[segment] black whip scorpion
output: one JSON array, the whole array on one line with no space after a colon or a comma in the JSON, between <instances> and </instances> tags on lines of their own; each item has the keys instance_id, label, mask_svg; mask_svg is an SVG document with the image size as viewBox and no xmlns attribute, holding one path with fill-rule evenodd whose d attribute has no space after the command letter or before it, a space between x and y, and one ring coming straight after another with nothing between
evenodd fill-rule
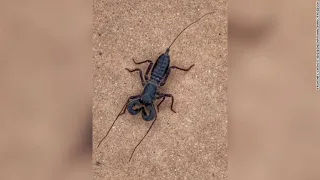
<instances>
[{"instance_id":1,"label":"black whip scorpion","mask_svg":"<svg viewBox=\"0 0 320 180\"><path fill-rule=\"evenodd\" d=\"M150 60L146 60L142 62L137 62L133 59L133 63L137 64L150 63L144 77L141 69L136 68L131 70L126 68L127 71L132 72L139 72L141 83L144 88L143 93L138 95L129 97L127 101L102 140L99 143L98 148L102 142L108 135L111 129L117 120L119 116L124 114L127 110L132 115L136 115L141 112L142 114L142 118L146 121L153 121L148 130L144 136L135 147L130 157L129 163L136 149L144 139L147 135L155 122L157 118L157 112L159 112L159 107L163 101L167 98L171 98L171 111L176 112L173 108L174 98L172 94L168 94L160 93L158 90L159 87L165 85L167 79L170 73L170 69L176 69L184 71L189 71L195 64L186 69L175 66L170 66L170 58L169 54L170 48L179 36L189 27L197 22L204 17L215 12L212 12L205 14L192 23L190 24L181 31L172 42L165 52L159 56L155 63L155 64ZM157 110L155 108L154 101L158 99L162 99L157 106ZM151 69L151 78L149 75Z\"/></svg>"}]
</instances>

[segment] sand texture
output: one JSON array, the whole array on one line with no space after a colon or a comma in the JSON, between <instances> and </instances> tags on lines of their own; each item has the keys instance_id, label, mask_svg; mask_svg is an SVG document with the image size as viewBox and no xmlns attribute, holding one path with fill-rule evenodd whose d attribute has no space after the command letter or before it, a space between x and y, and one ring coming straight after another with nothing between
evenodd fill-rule
<instances>
[{"instance_id":1,"label":"sand texture","mask_svg":"<svg viewBox=\"0 0 320 180\"><path fill-rule=\"evenodd\" d=\"M94 1L93 38L93 81L94 87L93 110L93 164L94 180L129 179L143 179L172 180L176 179L201 180L227 179L227 6L226 1L212 1L208 0L192 1L140 1ZM204 18L182 34L171 48L171 65L188 68L192 64L196 65L188 72L173 70L165 86L161 87L160 92L173 94L175 99L174 108L178 113L173 113L170 109L170 99L164 101L160 108L157 121L145 139L137 149L130 163L128 161L132 150L146 132L151 122L142 121L141 114L134 116L127 113L119 118L106 140L97 148L98 143L105 134L129 96L140 94L143 90L138 73L129 73L124 68L140 68L145 72L148 65L136 65L132 62L132 58L141 61L149 59L155 61L165 50L180 31L190 23L210 11L216 12Z\"/></svg>"}]
</instances>

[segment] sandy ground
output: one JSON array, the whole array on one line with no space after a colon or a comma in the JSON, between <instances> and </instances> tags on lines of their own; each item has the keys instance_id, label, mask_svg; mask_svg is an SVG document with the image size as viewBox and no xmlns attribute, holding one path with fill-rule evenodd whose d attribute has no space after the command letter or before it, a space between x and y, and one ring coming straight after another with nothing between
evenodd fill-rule
<instances>
[{"instance_id":1,"label":"sandy ground","mask_svg":"<svg viewBox=\"0 0 320 180\"><path fill-rule=\"evenodd\" d=\"M107 1L94 1L93 39L94 65L93 79L94 83L93 116L93 163L94 179L158 179L206 179L227 179L227 10L226 1L215 1L203 0L195 2L189 1L119 1ZM151 124L142 120L141 115L133 116L128 114L121 116L107 138L97 150L96 146L107 131L128 97L142 92L142 87L137 73L129 73L124 69L138 67L146 71L146 65L135 65L132 61L132 57L139 61L150 59L154 61L160 55L183 28L204 14L211 11L216 13L206 17L190 28L178 39L171 49L171 64L183 67L188 67L192 64L196 64L194 68L188 72L173 70L165 86L160 91L173 94L175 98L174 109L178 112L175 114L170 111L170 100L166 100L160 108L157 121L148 135L135 152L132 161L128 163L129 157L134 147L143 136Z\"/></svg>"}]
</instances>

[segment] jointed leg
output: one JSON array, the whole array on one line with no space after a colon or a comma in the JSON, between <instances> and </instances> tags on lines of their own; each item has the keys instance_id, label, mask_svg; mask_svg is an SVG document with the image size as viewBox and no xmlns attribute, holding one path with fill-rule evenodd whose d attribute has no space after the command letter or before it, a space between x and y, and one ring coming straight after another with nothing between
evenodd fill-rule
<instances>
[{"instance_id":1,"label":"jointed leg","mask_svg":"<svg viewBox=\"0 0 320 180\"><path fill-rule=\"evenodd\" d=\"M189 71L194 65L195 64L191 65L188 69L182 68L175 66L171 66L170 68L174 69L178 69L184 71Z\"/></svg>"},{"instance_id":2,"label":"jointed leg","mask_svg":"<svg viewBox=\"0 0 320 180\"><path fill-rule=\"evenodd\" d=\"M146 81L149 80L149 76L148 76L151 69L153 65L153 62L150 62L150 63L147 70L145 74L145 77Z\"/></svg>"},{"instance_id":3,"label":"jointed leg","mask_svg":"<svg viewBox=\"0 0 320 180\"><path fill-rule=\"evenodd\" d=\"M133 58L134 63L136 64L140 64L147 63L148 61L149 65L148 68L145 74L145 80L148 80L149 79L148 75L153 65L153 62L151 60L147 60L140 62L136 62Z\"/></svg>"},{"instance_id":4,"label":"jointed leg","mask_svg":"<svg viewBox=\"0 0 320 180\"><path fill-rule=\"evenodd\" d=\"M163 98L162 99L158 105L157 106L157 110L159 113L159 108L162 103L165 99L165 96L161 97L159 96L157 99Z\"/></svg>"},{"instance_id":5,"label":"jointed leg","mask_svg":"<svg viewBox=\"0 0 320 180\"><path fill-rule=\"evenodd\" d=\"M139 72L139 73L141 81L142 86L146 85L145 84L145 82L142 74L142 70L137 68L138 69L129 70L131 69L126 68L124 68L130 72L140 71Z\"/></svg>"},{"instance_id":6,"label":"jointed leg","mask_svg":"<svg viewBox=\"0 0 320 180\"><path fill-rule=\"evenodd\" d=\"M181 68L176 66L171 66L168 71L168 72L165 77L164 79L160 84L160 86L166 85L165 84L170 73L170 69L178 69L184 71L189 71L194 65L195 64L191 65L188 69Z\"/></svg>"},{"instance_id":7,"label":"jointed leg","mask_svg":"<svg viewBox=\"0 0 320 180\"><path fill-rule=\"evenodd\" d=\"M109 129L106 134L103 138L99 143L97 147L98 148L102 142L108 135L111 130L111 129L117 120L119 116L124 114L126 112L127 106L130 100L133 99L140 97L140 95L135 95L137 96L133 96L129 97L127 101L123 107L120 112L117 116L116 118Z\"/></svg>"},{"instance_id":8,"label":"jointed leg","mask_svg":"<svg viewBox=\"0 0 320 180\"><path fill-rule=\"evenodd\" d=\"M171 112L172 110L175 114L176 112L173 108L174 98L172 94L166 94L158 93L158 95L157 99L161 99L162 97L162 99L158 105L157 104L157 109L159 113L159 108L162 103L165 99L167 97L171 97L172 101L171 102Z\"/></svg>"},{"instance_id":9,"label":"jointed leg","mask_svg":"<svg viewBox=\"0 0 320 180\"><path fill-rule=\"evenodd\" d=\"M152 63L152 61L150 60L146 60L141 62L137 62L133 59L132 59L135 64L141 64L148 63L146 62Z\"/></svg>"}]
</instances>

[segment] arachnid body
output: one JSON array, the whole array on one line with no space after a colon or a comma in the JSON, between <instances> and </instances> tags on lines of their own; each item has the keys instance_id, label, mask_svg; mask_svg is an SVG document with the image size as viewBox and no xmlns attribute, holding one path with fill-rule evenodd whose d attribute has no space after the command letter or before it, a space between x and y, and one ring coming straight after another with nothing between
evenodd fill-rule
<instances>
[{"instance_id":1,"label":"arachnid body","mask_svg":"<svg viewBox=\"0 0 320 180\"><path fill-rule=\"evenodd\" d=\"M157 109L159 112L159 107L166 97L172 98L171 109L174 113L173 106L174 99L173 95L169 94L160 93L158 90L159 87L165 85L167 79L170 73L170 69L177 69L185 71L189 71L194 65L192 65L187 69L181 68L174 66L170 66L169 47L165 53L160 55L157 60L153 67L153 62L150 60L143 61L138 63L133 60L135 64L149 63L148 68L143 78L141 69L135 69L131 70L126 68L129 72L133 72L138 71L140 76L142 86L144 86L144 90L142 94L135 96L130 97L127 102L125 107L131 115L136 115L142 111L142 118L147 121L154 120L157 116L157 112L155 108L154 101L158 99L162 99L160 103L157 105ZM152 67L151 74L151 78L149 75L150 70ZM125 109L120 114L120 115L124 113Z\"/></svg>"},{"instance_id":2,"label":"arachnid body","mask_svg":"<svg viewBox=\"0 0 320 180\"><path fill-rule=\"evenodd\" d=\"M153 121L148 130L144 136L136 146L133 151L130 157L129 161L130 161L136 149L146 136L150 130L157 118L157 112L159 112L159 107L163 101L167 98L171 98L171 110L176 113L173 109L174 98L172 94L168 94L162 93L158 90L159 87L165 85L171 69L176 69L184 71L189 71L195 64L186 69L175 66L170 66L170 55L169 57L170 48L177 38L189 27L201 19L205 16L214 13L211 12L204 15L189 25L181 31L164 53L159 56L154 64L152 60L148 60L141 62L137 62L133 60L135 64L150 63L144 77L141 69L136 68L131 70L126 68L127 71L132 72L139 72L141 83L144 88L143 92L141 94L129 97L127 101L120 112L117 117L114 121L107 133L104 137L100 142L98 146L99 147L101 143L107 136L120 115L122 115L127 111L132 115L142 114L142 118L146 121ZM157 106L157 111L154 104L156 99L161 99L160 103Z\"/></svg>"}]
</instances>

